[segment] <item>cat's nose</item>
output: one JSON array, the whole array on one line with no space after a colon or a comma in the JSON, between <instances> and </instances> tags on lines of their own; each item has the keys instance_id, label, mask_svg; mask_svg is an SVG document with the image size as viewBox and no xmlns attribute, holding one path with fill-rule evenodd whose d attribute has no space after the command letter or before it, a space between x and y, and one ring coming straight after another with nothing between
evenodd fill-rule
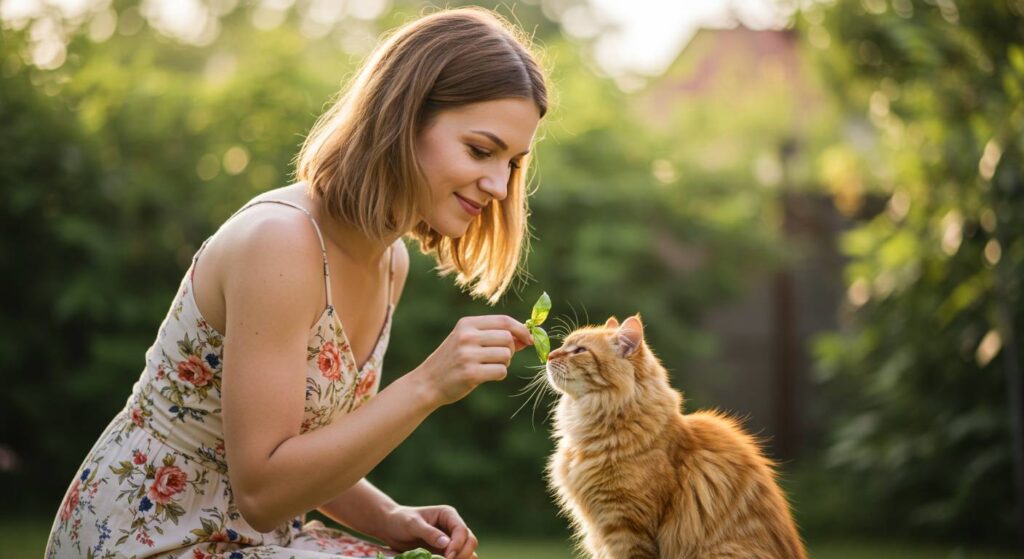
<instances>
[{"instance_id":1,"label":"cat's nose","mask_svg":"<svg viewBox=\"0 0 1024 559\"><path fill-rule=\"evenodd\" d=\"M559 348L549 353L548 358L550 360L557 359L562 357L568 353L562 348Z\"/></svg>"}]
</instances>

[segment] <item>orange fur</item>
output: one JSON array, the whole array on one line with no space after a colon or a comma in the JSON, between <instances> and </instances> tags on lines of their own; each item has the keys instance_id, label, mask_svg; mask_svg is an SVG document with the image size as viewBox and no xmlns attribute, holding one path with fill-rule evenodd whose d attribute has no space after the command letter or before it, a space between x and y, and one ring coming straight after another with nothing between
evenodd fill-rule
<instances>
[{"instance_id":1,"label":"orange fur","mask_svg":"<svg viewBox=\"0 0 1024 559\"><path fill-rule=\"evenodd\" d=\"M643 327L638 315L619 324L613 317L602 327L584 327L567 336L563 345L549 355L546 379L561 395L555 415L554 437L558 445L548 465L548 479L563 510L573 524L582 549L597 559L804 559L806 555L785 498L776 481L774 463L763 455L756 440L742 430L738 422L717 411L682 414L682 395L670 386L665 368L643 341Z\"/></svg>"}]
</instances>

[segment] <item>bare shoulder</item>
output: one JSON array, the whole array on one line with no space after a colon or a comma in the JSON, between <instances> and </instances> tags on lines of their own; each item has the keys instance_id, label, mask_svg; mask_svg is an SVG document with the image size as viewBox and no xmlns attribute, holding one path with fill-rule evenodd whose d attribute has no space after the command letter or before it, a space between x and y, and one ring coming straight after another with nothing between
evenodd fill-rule
<instances>
[{"instance_id":1,"label":"bare shoulder","mask_svg":"<svg viewBox=\"0 0 1024 559\"><path fill-rule=\"evenodd\" d=\"M255 305L285 308L300 318L307 327L322 309L325 300L321 249L318 238L308 217L300 211L276 204L261 204L247 209L224 224L211 241L207 261L214 259L217 277L214 282L220 289L224 308L221 315L226 317L232 303L245 306Z\"/></svg>"}]
</instances>

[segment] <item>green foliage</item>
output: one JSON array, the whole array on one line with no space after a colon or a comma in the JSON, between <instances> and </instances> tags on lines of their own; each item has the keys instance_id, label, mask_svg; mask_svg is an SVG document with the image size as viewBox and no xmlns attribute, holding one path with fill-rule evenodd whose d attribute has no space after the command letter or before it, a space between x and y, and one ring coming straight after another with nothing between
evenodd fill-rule
<instances>
[{"instance_id":1,"label":"green foliage","mask_svg":"<svg viewBox=\"0 0 1024 559\"><path fill-rule=\"evenodd\" d=\"M22 457L21 470L0 479L0 491L23 512L33 508L51 516L75 470L107 422L125 404L177 286L201 241L250 197L290 181L290 164L304 135L357 63L359 54L338 49L353 31L344 27L317 39L300 34L298 7L286 13L283 25L270 29L253 28L254 6L247 2L220 17L220 34L208 45L190 47L147 27L99 41L88 38L88 22L69 36L67 61L56 70L39 70L24 63L30 40L26 34L5 29L0 37L0 169L5 197L2 250L21 270L5 275L6 292L16 301L0 320L0 359L9 375L0 403L0 438ZM708 335L697 328L700 311L737 293L747 265L770 261L763 230L745 221L758 207L747 198L728 211L706 211L727 198L714 185L734 177L704 174L687 196L653 179L657 137L623 109L629 98L589 69L576 46L563 40L537 7L526 4L515 9L515 17L541 39L558 102L542 126L531 206L532 247L522 280L496 309L474 300L433 271L434 261L413 251L410 275L395 319L383 382L387 383L420 364L444 339L460 316L496 313L525 316L531 308L518 297L532 281L557 294L552 332L556 338L593 317L598 324L611 314L644 314L649 342L674 373L674 381L700 404L700 375L683 367L712 346ZM544 424L509 420L521 402L511 396L524 386L531 367L518 355L508 381L483 386L461 402L437 411L371 474L372 480L404 504L453 504L472 527L509 533L564 534L564 526L547 492L543 472L551 447ZM383 16L372 30L394 26L420 10L410 2ZM132 10L134 2L115 2L113 10Z\"/></svg>"},{"instance_id":2,"label":"green foliage","mask_svg":"<svg viewBox=\"0 0 1024 559\"><path fill-rule=\"evenodd\" d=\"M535 304L531 312L531 318L527 320L524 324L530 331L539 360L543 363L547 362L547 358L550 351L550 341L547 332L540 326L547 318L551 308L551 303L550 298L545 291Z\"/></svg>"},{"instance_id":3,"label":"green foliage","mask_svg":"<svg viewBox=\"0 0 1024 559\"><path fill-rule=\"evenodd\" d=\"M1008 360L1008 348L1021 348L1024 304L1020 296L1024 265L1024 190L1020 172L1024 160L1024 54L1018 42L1024 34L1024 9L1015 2L978 3L959 10L954 3L868 2L841 0L828 7L813 6L802 21L810 41L821 48L822 67L857 122L867 117L877 134L870 143L851 138L842 149L871 164L860 172L871 187L891 195L885 212L844 237L849 287L848 328L818 340L819 372L839 410L824 463L857 501L872 503L876 512L863 525L953 537L1006 540L1014 531L1008 377L1021 374L1020 364Z\"/></svg>"},{"instance_id":4,"label":"green foliage","mask_svg":"<svg viewBox=\"0 0 1024 559\"><path fill-rule=\"evenodd\" d=\"M413 550L407 551L394 556L394 559L432 559L436 558L441 559L445 559L441 556L435 555L422 548L418 548ZM382 553L378 552L377 555L377 559L386 559Z\"/></svg>"}]
</instances>

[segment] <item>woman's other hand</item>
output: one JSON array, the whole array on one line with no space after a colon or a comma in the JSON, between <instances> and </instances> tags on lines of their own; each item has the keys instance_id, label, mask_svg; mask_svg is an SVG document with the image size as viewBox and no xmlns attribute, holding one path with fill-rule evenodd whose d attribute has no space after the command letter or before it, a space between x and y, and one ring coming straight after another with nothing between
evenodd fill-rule
<instances>
[{"instance_id":1,"label":"woman's other hand","mask_svg":"<svg viewBox=\"0 0 1024 559\"><path fill-rule=\"evenodd\" d=\"M452 403L464 397L483 382L502 380L507 376L507 368L514 353L532 344L532 338L527 328L521 323L506 315L489 315L462 318L444 342L414 371L439 406Z\"/></svg>"},{"instance_id":2,"label":"woman's other hand","mask_svg":"<svg viewBox=\"0 0 1024 559\"><path fill-rule=\"evenodd\" d=\"M445 505L417 507L398 506L388 515L384 528L385 532L378 537L395 550L402 551L418 548L425 548L434 553L443 555L448 559L478 559L475 551L479 542L453 507Z\"/></svg>"}]
</instances>

